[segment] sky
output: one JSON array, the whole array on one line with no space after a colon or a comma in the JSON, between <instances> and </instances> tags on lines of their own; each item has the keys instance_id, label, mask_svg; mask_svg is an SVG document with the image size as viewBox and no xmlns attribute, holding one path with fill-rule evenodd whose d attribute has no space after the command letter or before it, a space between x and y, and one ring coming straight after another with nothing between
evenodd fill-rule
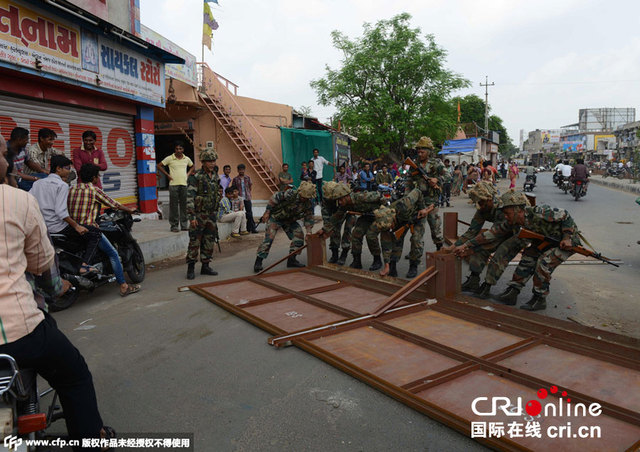
<instances>
[{"instance_id":1,"label":"sky","mask_svg":"<svg viewBox=\"0 0 640 452\"><path fill-rule=\"evenodd\" d=\"M582 108L619 107L640 108L640 2L629 0L526 0L219 0L219 5L211 4L219 28L213 32L213 52L205 48L205 60L212 69L239 86L239 95L290 105L295 108L309 106L313 115L324 121L334 114L334 108L318 106L316 93L309 85L310 81L324 76L326 65L339 69L341 54L332 46L330 32L337 29L353 39L361 35L363 22L373 23L407 11L412 15L411 25L434 36L436 43L448 51L446 67L468 79L473 86L452 94L457 95L475 94L483 98L485 76L496 85L489 88L489 103L492 113L501 117L515 145L519 144L520 130L528 131L538 129L553 129L578 122L578 110ZM141 22L187 50L201 60L202 0L140 0Z\"/></svg>"}]
</instances>

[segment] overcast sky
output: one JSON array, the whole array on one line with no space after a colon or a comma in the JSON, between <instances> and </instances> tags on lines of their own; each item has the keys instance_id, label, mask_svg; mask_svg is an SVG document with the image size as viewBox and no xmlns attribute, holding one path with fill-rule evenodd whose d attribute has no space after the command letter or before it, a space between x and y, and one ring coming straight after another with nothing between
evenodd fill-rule
<instances>
[{"instance_id":1,"label":"overcast sky","mask_svg":"<svg viewBox=\"0 0 640 452\"><path fill-rule=\"evenodd\" d=\"M309 86L310 80L324 76L324 66L339 67L340 55L331 45L330 31L338 29L352 38L361 35L363 22L372 23L406 11L413 16L412 25L435 36L436 43L448 50L447 67L472 81L473 87L455 94L476 94L484 98L484 88L479 86L487 74L495 86L489 89L489 103L493 112L502 118L514 142L518 146L520 129L529 130L559 127L577 122L579 108L602 107L638 107L640 103L640 1L598 0L333 0L219 0L219 6L211 4L214 15L220 26L214 33L213 53L205 48L205 61L217 72L240 86L240 95L296 106L310 106L313 114L324 120L333 114L333 109L318 106L315 92ZM141 0L141 22L201 58L202 0Z\"/></svg>"}]
</instances>

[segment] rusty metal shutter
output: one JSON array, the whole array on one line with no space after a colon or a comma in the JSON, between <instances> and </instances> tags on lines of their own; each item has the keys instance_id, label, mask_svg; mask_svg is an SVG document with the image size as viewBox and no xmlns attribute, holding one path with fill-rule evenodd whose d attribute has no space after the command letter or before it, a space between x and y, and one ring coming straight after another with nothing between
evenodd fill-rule
<instances>
[{"instance_id":1,"label":"rusty metal shutter","mask_svg":"<svg viewBox=\"0 0 640 452\"><path fill-rule=\"evenodd\" d=\"M111 197L124 204L137 204L137 177L134 126L134 116L110 113L40 101L0 95L0 127L4 136L8 138L12 129L17 126L30 130L30 143L36 143L38 130L45 127L53 130L59 135L54 147L63 151L70 159L72 150L80 147L82 143L81 135L86 130L93 130L97 136L96 146L103 149L108 166L107 171L101 173L103 188Z\"/></svg>"}]
</instances>

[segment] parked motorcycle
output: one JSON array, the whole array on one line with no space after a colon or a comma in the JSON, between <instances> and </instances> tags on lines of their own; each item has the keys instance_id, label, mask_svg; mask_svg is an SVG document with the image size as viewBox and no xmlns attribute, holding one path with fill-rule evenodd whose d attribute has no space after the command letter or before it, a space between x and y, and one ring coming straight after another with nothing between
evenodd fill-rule
<instances>
[{"instance_id":1,"label":"parked motorcycle","mask_svg":"<svg viewBox=\"0 0 640 452\"><path fill-rule=\"evenodd\" d=\"M77 270L82 262L83 244L69 239L60 233L51 235L58 259L61 277L71 282L74 287L59 298L46 298L49 310L54 312L66 309L76 302L81 290L92 291L105 284L116 281L109 258L103 251L97 249L93 261L89 263L98 271L80 274ZM131 233L133 223L142 221L138 218L134 218L127 212L109 209L97 219L100 230L117 250L120 257L123 268L132 283L143 282L145 275L145 266L144 257L137 242Z\"/></svg>"},{"instance_id":2,"label":"parked motorcycle","mask_svg":"<svg viewBox=\"0 0 640 452\"><path fill-rule=\"evenodd\" d=\"M25 448L24 439L36 440L45 438L45 430L55 421L65 417L57 401L57 393L51 388L41 393L38 392L36 371L32 369L20 369L12 356L0 353L0 417L3 421L3 440L5 446L14 446L14 450L23 450L36 451L35 447ZM50 393L54 395L45 413L41 409L41 398Z\"/></svg>"},{"instance_id":3,"label":"parked motorcycle","mask_svg":"<svg viewBox=\"0 0 640 452\"><path fill-rule=\"evenodd\" d=\"M626 173L626 169L624 168L620 168L616 166L611 166L606 170L602 177L605 178L610 177L608 176L619 178L617 179L622 179L625 177Z\"/></svg>"}]
</instances>

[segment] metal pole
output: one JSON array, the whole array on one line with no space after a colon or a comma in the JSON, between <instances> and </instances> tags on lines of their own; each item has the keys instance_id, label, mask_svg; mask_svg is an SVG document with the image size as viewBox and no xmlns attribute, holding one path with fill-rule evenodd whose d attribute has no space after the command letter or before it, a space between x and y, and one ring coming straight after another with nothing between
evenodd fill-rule
<instances>
[{"instance_id":1,"label":"metal pole","mask_svg":"<svg viewBox=\"0 0 640 452\"><path fill-rule=\"evenodd\" d=\"M493 86L496 84L493 82L489 84L488 81L488 76L485 76L485 84L480 83L480 86L484 86L485 88L485 122L484 126L485 132L485 136L488 137L488 88L489 86Z\"/></svg>"}]
</instances>

